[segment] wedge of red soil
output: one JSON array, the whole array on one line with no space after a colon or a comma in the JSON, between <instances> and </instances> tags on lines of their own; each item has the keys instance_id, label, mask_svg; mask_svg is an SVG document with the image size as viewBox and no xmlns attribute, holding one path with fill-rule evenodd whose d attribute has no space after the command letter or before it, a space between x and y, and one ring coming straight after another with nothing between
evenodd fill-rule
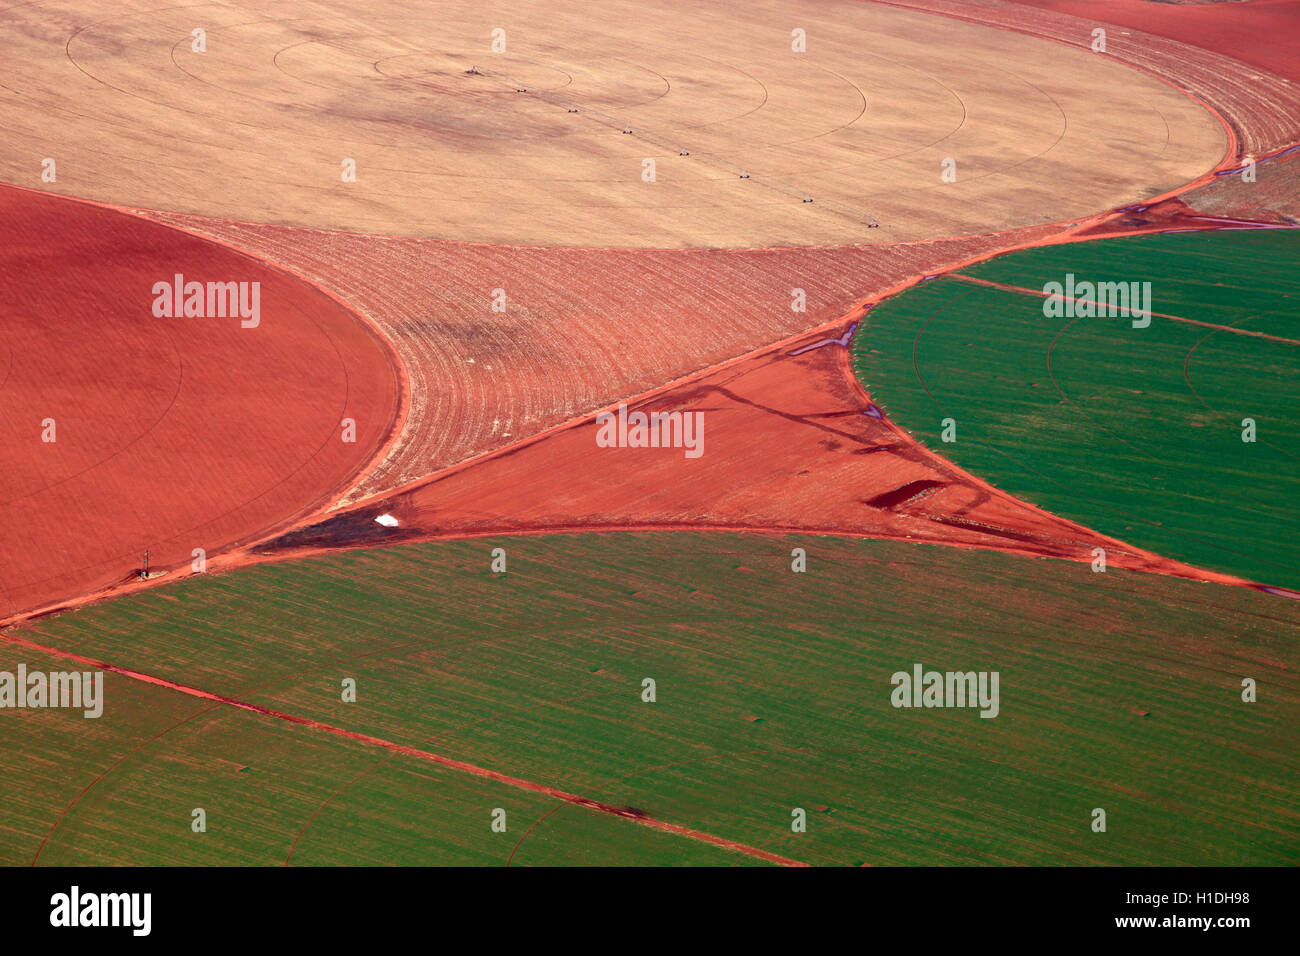
<instances>
[{"instance_id":1,"label":"wedge of red soil","mask_svg":"<svg viewBox=\"0 0 1300 956\"><path fill-rule=\"evenodd\" d=\"M1295 120L1300 109L1300 85L1285 78L1296 70L1294 60L1282 76L1242 61L1243 53L1225 39L1214 39L1212 30L1202 34L1197 30L1175 39L1156 34L1165 29L1155 12L1149 22L1151 31L1108 32L1105 55L1145 70L1168 81L1203 101L1227 120L1238 139L1239 155L1262 155L1300 140L1300 127ZM974 5L953 0L869 0L1050 38L1077 47L1090 49L1102 3L1082 2L1072 5L1092 12L1081 17L1008 0L988 0ZM1217 17L1250 19L1255 3L1244 9L1234 3ZM1269 34L1268 28L1247 28L1253 37ZM1230 55L1204 48L1205 42L1224 47ZM1134 2L1127 7L1159 6Z\"/></svg>"},{"instance_id":2,"label":"wedge of red soil","mask_svg":"<svg viewBox=\"0 0 1300 956\"><path fill-rule=\"evenodd\" d=\"M107 208L3 185L0 192L0 408L0 619L136 580L147 548L152 572L191 566L196 547L209 552L271 533L339 494L390 437L400 406L400 379L390 350L352 313L316 288L228 248ZM253 283L260 283L259 325L245 328L240 316L155 318L153 284L173 283L176 273L197 282L245 282L251 306ZM355 442L343 441L342 419L356 420Z\"/></svg>"},{"instance_id":3,"label":"wedge of red soil","mask_svg":"<svg viewBox=\"0 0 1300 956\"><path fill-rule=\"evenodd\" d=\"M410 490L334 517L329 523L297 531L257 550L278 555L375 542L373 517L384 510L400 518L390 540L525 531L675 528L714 528L839 533L986 548L1092 562L1095 547L1106 549L1108 565L1223 581L1236 579L1207 574L1128 546L1031 507L970 476L924 449L887 421L854 381L843 336L815 333L668 388L630 406L628 411L702 413L702 455L688 458L685 448L599 447L595 418L583 420L521 445L452 470Z\"/></svg>"}]
</instances>

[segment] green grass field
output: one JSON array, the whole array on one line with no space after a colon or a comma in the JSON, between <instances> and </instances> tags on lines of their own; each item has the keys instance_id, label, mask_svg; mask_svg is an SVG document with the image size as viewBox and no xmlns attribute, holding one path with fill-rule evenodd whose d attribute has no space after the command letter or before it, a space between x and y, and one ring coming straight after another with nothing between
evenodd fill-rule
<instances>
[{"instance_id":1,"label":"green grass field","mask_svg":"<svg viewBox=\"0 0 1300 956\"><path fill-rule=\"evenodd\" d=\"M615 534L408 545L196 578L23 626L13 636L520 777L813 864L1284 864L1299 860L1300 604L1252 591L982 552L871 541L698 534ZM759 862L741 854L366 744L109 673L102 719L57 710L0 712L0 863L31 863L49 863L244 863L291 864L742 864ZM894 709L889 675L917 663L939 670L999 671L1000 716L982 720L975 709ZM58 657L0 642L0 669L72 667ZM507 548L509 572L489 574L489 550ZM790 548L808 549L808 572L790 572ZM189 832L192 808L208 810L208 833ZM1259 702L1241 702L1242 678L1259 681ZM807 833L791 832L791 809L807 810ZM1108 812L1107 833L1090 831L1094 807ZM340 681L357 680L357 702L340 700ZM507 810L507 833L491 832L490 813ZM640 699L645 677L656 680L656 702Z\"/></svg>"},{"instance_id":2,"label":"green grass field","mask_svg":"<svg viewBox=\"0 0 1300 956\"><path fill-rule=\"evenodd\" d=\"M914 288L874 308L857 332L853 346L857 374L889 416L927 445L980 477L1047 510L1166 556L1267 584L1300 589L1300 346L1154 317L1147 328L1134 328L1128 317L1045 318L1041 299L944 277ZM1096 241L1024 251L986 262L963 274L1035 290L1072 272L1081 281L1151 281L1154 311L1300 341L1300 301L1295 286L1300 234L1289 231L1183 234ZM956 421L956 442L941 441L944 418ZM1256 422L1256 442L1242 441L1245 418Z\"/></svg>"}]
</instances>

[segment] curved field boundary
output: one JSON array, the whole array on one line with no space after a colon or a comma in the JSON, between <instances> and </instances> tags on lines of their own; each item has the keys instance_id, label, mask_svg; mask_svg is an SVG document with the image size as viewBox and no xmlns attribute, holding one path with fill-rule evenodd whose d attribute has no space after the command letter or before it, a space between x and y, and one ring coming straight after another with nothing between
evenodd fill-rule
<instances>
[{"instance_id":1,"label":"curved field boundary","mask_svg":"<svg viewBox=\"0 0 1300 956\"><path fill-rule=\"evenodd\" d=\"M348 496L349 502L384 493L632 395L687 376L807 329L833 321L862 297L862 289L890 287L909 278L1004 246L1004 236L984 236L900 245L732 251L581 250L379 238L153 214L157 218L221 240L282 265L333 291L384 331L402 355L410 380L410 406L401 438ZM504 294L505 312L491 311L496 289ZM802 290L801 312L795 310L794 290Z\"/></svg>"},{"instance_id":2,"label":"curved field boundary","mask_svg":"<svg viewBox=\"0 0 1300 956\"><path fill-rule=\"evenodd\" d=\"M622 260L610 250L550 249L364 237L155 214L157 218L251 251L329 289L371 319L394 342L409 375L409 415L387 443L384 459L345 497L350 503L381 495L445 468L511 447L522 436L552 429L634 392L690 377L720 362L807 327L835 328L834 320L860 295L865 275L879 288L996 253L1010 246L1072 239L1071 227L1034 227L1017 233L888 246L706 252L628 252ZM489 313L494 289L505 288L510 305L502 316ZM571 286L574 273L610 277L575 293ZM796 281L808 296L806 314L789 309ZM338 277L338 262L365 263ZM627 315L628 294L645 313ZM528 277L520 297L514 277Z\"/></svg>"},{"instance_id":3,"label":"curved field boundary","mask_svg":"<svg viewBox=\"0 0 1300 956\"><path fill-rule=\"evenodd\" d=\"M1263 154L1300 142L1300 86L1284 77L1268 74L1233 58L1174 39L1136 31L1127 36L1110 31L1104 55L1168 80L1211 106L1229 121L1238 141L1238 156ZM949 0L865 0L872 3L917 10L1056 40L1072 47L1090 48L1095 21L1011 2L993 2L971 5Z\"/></svg>"},{"instance_id":4,"label":"curved field boundary","mask_svg":"<svg viewBox=\"0 0 1300 956\"><path fill-rule=\"evenodd\" d=\"M865 510L862 504L899 486L886 473L865 477L857 461L847 472L833 462L835 455L820 445L795 461L787 461L792 449L803 447L795 433L813 433L797 408L783 408L779 395L800 393L807 386L841 416L880 414L869 395L861 391L840 347L841 359L812 382L794 362L772 361L787 351L794 357L836 343L844 345L852 326L871 305L921 281L913 276L854 306L848 313L814 330L627 399L629 405L654 400L670 403L742 367L771 366L760 375L771 376L763 413L747 423L750 457L761 450L772 462L786 461L786 473L772 476L781 486L758 511L737 509L733 481L669 483L657 502L632 512L596 497L585 504L572 489L599 486L631 462L619 458L595 460L583 446L569 459L553 460L556 452L531 448L562 433L591 429L591 416L581 416L449 467L427 479L414 481L399 495L380 493L353 504L333 519L304 526L270 546L276 559L338 546L371 545L408 536L459 537L492 533L490 528L524 531L524 515L537 521L528 531L588 530L597 526L644 530L701 527L780 531L817 529L823 533L907 538L1092 561L1094 547L1106 547L1110 560L1124 566L1199 579L1245 584L1250 582L1169 560L1030 508L915 445L911 436L901 434L908 453L945 473L945 483L994 495L1008 511L985 527L963 514L964 505L912 514ZM1101 215L1067 230L1027 229L1016 235L899 246L897 252L949 256L958 250L980 250L985 241L995 239L1001 247L1024 248L1184 229L1223 228L1223 222L1197 217L1175 201ZM478 468L482 477L506 467L519 490L499 511L484 510L473 479L459 474ZM435 517L430 508L447 489L465 489L464 504ZM372 518L383 511L408 508L405 527L390 531L373 524ZM583 473L556 489L559 499L544 491L556 474L583 460ZM977 252L940 270L973 266L996 252ZM262 561L264 546L237 555L235 563ZM541 481L535 501L524 500L535 478ZM787 507L773 504L802 484ZM501 484L488 482L489 495L501 492ZM461 494L450 490L452 503Z\"/></svg>"},{"instance_id":5,"label":"curved field boundary","mask_svg":"<svg viewBox=\"0 0 1300 956\"><path fill-rule=\"evenodd\" d=\"M1138 238L1022 252L913 290L879 306L854 341L856 367L877 386L877 397L896 419L928 444L1022 499L1170 557L1268 584L1297 588L1300 532L1289 504L1297 496L1295 462L1300 446L1294 411L1300 399L1292 276L1300 245L1300 232L1269 230ZM1092 312L1087 295L1063 303L1064 317L1048 317L1040 289L1049 281L1064 282L1068 272L1082 281L1147 281L1153 296L1150 326L1135 329L1128 317L1077 317L1072 311ZM940 444L941 419L956 421L957 441ZM1247 418L1257 430L1250 442L1242 439Z\"/></svg>"},{"instance_id":6,"label":"curved field boundary","mask_svg":"<svg viewBox=\"0 0 1300 956\"><path fill-rule=\"evenodd\" d=\"M824 327L878 290L1018 246L1073 239L1078 222L1006 233L893 245L730 251L582 250L359 236L158 213L155 217L255 252L333 290L387 333L404 359L410 378L411 408L400 443L348 496L350 503L378 496L660 384L682 378L806 329ZM1230 115L1218 115L1233 142L1217 167L1182 188L1147 200L1150 204L1214 178L1212 173L1235 165L1241 152L1235 129L1251 143L1270 136L1276 110L1300 129L1300 100L1281 96L1262 105L1230 96L1220 104ZM1197 99L1201 52L1164 40L1149 62L1120 58L1132 67L1165 70L1164 80ZM1236 77L1251 68L1218 56L1217 67ZM793 289L806 294L806 313L791 311ZM491 312L497 289L505 293L505 313ZM343 260L356 265L342 276L335 265ZM1057 25L1069 18L1046 14Z\"/></svg>"},{"instance_id":7,"label":"curved field boundary","mask_svg":"<svg viewBox=\"0 0 1300 956\"><path fill-rule=\"evenodd\" d=\"M1300 5L1293 0L1251 0L1246 8L1230 2L1188 3L1161 3L1148 0L1013 0L1017 4L1043 8L1097 22L1139 29L1145 33L1159 35L1247 62L1295 82L1300 82Z\"/></svg>"},{"instance_id":8,"label":"curved field boundary","mask_svg":"<svg viewBox=\"0 0 1300 956\"><path fill-rule=\"evenodd\" d=\"M265 536L316 511L343 491L392 438L400 409L400 375L386 343L339 301L272 266L198 236L102 206L7 186L0 189L0 233L6 294L0 310L0 534L0 620L64 603L88 593L134 586L148 549L150 572L188 570L198 548L209 554ZM234 292L251 313L256 289L257 315L155 317L155 283L173 284L178 273L187 281L245 284ZM356 421L354 441L344 441L343 419Z\"/></svg>"},{"instance_id":9,"label":"curved field boundary","mask_svg":"<svg viewBox=\"0 0 1300 956\"><path fill-rule=\"evenodd\" d=\"M189 50L194 9L146 0L120 0L111 10L87 0L10 5L0 53L14 80L0 90L0 120L14 146L0 161L0 177L27 184L44 156L58 158L59 176L50 189L134 206L328 229L494 242L649 248L717 248L908 239L1008 228L1119 204L1143 188L1166 189L1200 170L1220 137L1191 104L1117 64L981 25L950 23L935 47L932 16L849 1L764 0L760 6L683 5L672 0L609 0L601 16L524 0L497 14L467 0L440 4L437 16L418 16L395 0L377 0L362 11L335 0L297 11L234 2L202 12L210 45L202 54ZM803 53L791 50L792 19L814 39ZM512 36L508 51L491 52L488 36L498 25ZM940 180L941 162L958 156L963 172L954 183ZM652 184L640 177L646 158L658 163ZM356 179L342 180L344 157L357 163ZM1088 131L1109 130L1102 145Z\"/></svg>"}]
</instances>

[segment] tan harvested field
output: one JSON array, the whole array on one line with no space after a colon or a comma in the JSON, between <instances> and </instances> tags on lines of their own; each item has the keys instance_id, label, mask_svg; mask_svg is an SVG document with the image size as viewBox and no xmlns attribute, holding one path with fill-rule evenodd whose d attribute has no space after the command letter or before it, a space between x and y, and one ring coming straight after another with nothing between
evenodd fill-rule
<instances>
[{"instance_id":1,"label":"tan harvested field","mask_svg":"<svg viewBox=\"0 0 1300 956\"><path fill-rule=\"evenodd\" d=\"M1229 141L1218 121L1176 89L1103 56L1023 34L858 0L761 0L746 4L631 0L586 4L452 2L420 9L400 2L254 3L184 6L125 0L110 13L87 0L56 0L5 6L0 55L8 78L0 89L0 120L9 146L0 162L0 180L39 187L42 158L58 162L54 191L137 207L338 230L497 242L653 248L754 247L910 240L999 230L1082 215L1166 193L1215 166ZM356 160L356 183L342 182L342 160ZM193 51L191 30L205 29L206 52ZM505 30L506 52L491 51L495 28ZM806 31L806 52L791 51L795 29ZM957 182L942 181L942 162L956 162ZM642 181L645 159L656 161L656 182Z\"/></svg>"}]
</instances>

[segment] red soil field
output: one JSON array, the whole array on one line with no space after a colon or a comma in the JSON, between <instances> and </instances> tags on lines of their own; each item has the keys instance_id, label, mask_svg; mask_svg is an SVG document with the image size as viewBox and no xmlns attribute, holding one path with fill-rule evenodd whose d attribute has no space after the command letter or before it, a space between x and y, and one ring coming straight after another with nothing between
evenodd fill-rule
<instances>
[{"instance_id":1,"label":"red soil field","mask_svg":"<svg viewBox=\"0 0 1300 956\"><path fill-rule=\"evenodd\" d=\"M342 491L390 437L399 409L401 379L390 351L359 318L316 288L226 247L108 208L3 185L0 195L0 425L0 620L135 580L146 548L154 570L190 569L193 549L216 550L270 534ZM192 281L260 282L260 325L243 329L240 317L155 318L152 287L178 273ZM342 442L341 419L356 419L356 442ZM55 422L50 443L46 420Z\"/></svg>"},{"instance_id":2,"label":"red soil field","mask_svg":"<svg viewBox=\"0 0 1300 956\"><path fill-rule=\"evenodd\" d=\"M1251 0L1247 3L1236 2L1169 3L1150 0L1014 0L1018 3L1111 24L1118 24L1214 51L1252 64L1300 83L1300 3L1295 0Z\"/></svg>"},{"instance_id":3,"label":"red soil field","mask_svg":"<svg viewBox=\"0 0 1300 956\"><path fill-rule=\"evenodd\" d=\"M1300 85L1288 82L1284 77L1262 75L1259 69L1242 62L1237 49L1229 56L1152 33L1109 34L1106 55L1164 78L1214 108L1229 122L1238 140L1238 155L1262 155L1300 141ZM1095 22L1017 2L990 0L972 5L951 0L869 0L878 3L926 11L1049 38L1077 47L1090 48ZM1256 5L1231 4L1219 16L1248 18ZM1096 12L1101 3L1079 2L1074 6ZM1152 130L1152 136L1164 135L1162 130ZM1159 5L1131 3L1130 7ZM1296 70L1293 62L1287 76Z\"/></svg>"},{"instance_id":4,"label":"red soil field","mask_svg":"<svg viewBox=\"0 0 1300 956\"><path fill-rule=\"evenodd\" d=\"M573 423L518 446L450 470L413 489L359 507L315 527L293 532L257 552L305 554L320 548L435 537L537 531L712 529L806 532L861 535L991 549L1092 562L1094 547L1106 549L1107 565L1230 583L1242 582L1155 556L1029 506L946 463L882 417L857 383L849 363L847 327L805 335L628 404L631 411L703 413L703 455L689 459L682 448L599 448L594 417ZM384 531L373 520L383 512L397 517L400 527Z\"/></svg>"}]
</instances>

